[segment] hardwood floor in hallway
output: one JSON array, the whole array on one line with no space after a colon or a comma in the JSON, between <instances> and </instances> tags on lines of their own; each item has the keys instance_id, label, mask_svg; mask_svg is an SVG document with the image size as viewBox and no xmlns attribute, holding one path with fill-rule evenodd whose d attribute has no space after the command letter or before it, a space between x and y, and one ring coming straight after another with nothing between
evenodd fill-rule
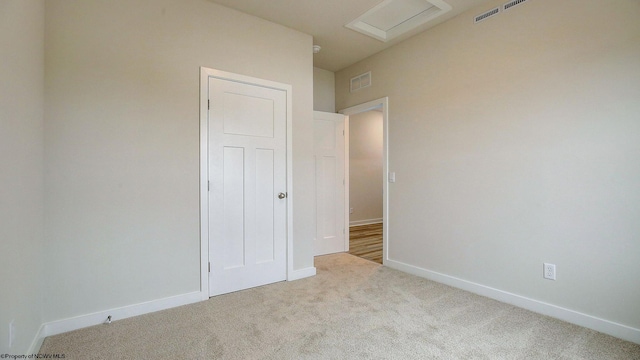
<instances>
[{"instance_id":1,"label":"hardwood floor in hallway","mask_svg":"<svg viewBox=\"0 0 640 360\"><path fill-rule=\"evenodd\" d=\"M375 262L382 264L383 236L382 238L383 224L381 223L367 225L355 226L350 227L350 236L349 253L356 256Z\"/></svg>"}]
</instances>

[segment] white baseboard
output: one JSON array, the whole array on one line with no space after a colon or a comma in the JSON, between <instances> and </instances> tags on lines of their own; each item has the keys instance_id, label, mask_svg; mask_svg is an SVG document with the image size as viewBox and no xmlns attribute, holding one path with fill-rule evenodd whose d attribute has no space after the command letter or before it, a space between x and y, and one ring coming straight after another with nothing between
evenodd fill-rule
<instances>
[{"instance_id":1,"label":"white baseboard","mask_svg":"<svg viewBox=\"0 0 640 360\"><path fill-rule=\"evenodd\" d=\"M50 322L43 324L43 330L40 331L40 337L42 338L75 330L95 325L103 324L110 314L112 321L115 321L131 317L176 307L202 301L203 297L201 291L189 293L170 297L127 306L112 309L74 317Z\"/></svg>"},{"instance_id":2,"label":"white baseboard","mask_svg":"<svg viewBox=\"0 0 640 360\"><path fill-rule=\"evenodd\" d=\"M522 308L594 330L619 338L639 344L640 344L640 329L633 328L628 326L575 311L540 301L504 291L425 269L393 260L385 259L384 265L401 271L428 279L490 298Z\"/></svg>"},{"instance_id":3,"label":"white baseboard","mask_svg":"<svg viewBox=\"0 0 640 360\"><path fill-rule=\"evenodd\" d=\"M374 224L381 223L383 222L383 218L378 218L374 219L370 219L360 220L350 221L349 224L350 227L354 226L358 226Z\"/></svg>"},{"instance_id":4,"label":"white baseboard","mask_svg":"<svg viewBox=\"0 0 640 360\"><path fill-rule=\"evenodd\" d=\"M95 325L103 324L110 314L112 321L114 321L167 309L198 302L208 299L208 296L199 291L175 296L117 308L92 313L46 323L41 326L29 349L29 354L37 354L45 338L51 336ZM295 270L290 273L287 280L292 281L316 275L316 267L310 267L305 269Z\"/></svg>"},{"instance_id":5,"label":"white baseboard","mask_svg":"<svg viewBox=\"0 0 640 360\"><path fill-rule=\"evenodd\" d=\"M294 270L289 273L287 277L287 281L291 281L298 280L303 278L315 276L316 274L316 268L314 267L310 267L306 268L297 270Z\"/></svg>"},{"instance_id":6,"label":"white baseboard","mask_svg":"<svg viewBox=\"0 0 640 360\"><path fill-rule=\"evenodd\" d=\"M46 336L44 334L45 325L43 324L42 324L39 329L31 344L27 353L27 355L36 354L38 353L41 347Z\"/></svg>"},{"instance_id":7,"label":"white baseboard","mask_svg":"<svg viewBox=\"0 0 640 360\"><path fill-rule=\"evenodd\" d=\"M167 309L198 302L208 298L201 291L189 293L146 302L92 313L46 323L42 324L30 347L28 354L37 354L43 342L46 337L105 323L106 319L110 314L112 322L114 321ZM290 273L287 280L292 281L316 275L316 267L310 267L305 269L295 270Z\"/></svg>"}]
</instances>

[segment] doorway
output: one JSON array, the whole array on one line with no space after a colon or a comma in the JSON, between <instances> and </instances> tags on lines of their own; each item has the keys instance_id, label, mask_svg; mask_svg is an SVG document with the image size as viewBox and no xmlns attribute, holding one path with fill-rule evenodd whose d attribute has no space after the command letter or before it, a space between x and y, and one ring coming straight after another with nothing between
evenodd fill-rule
<instances>
[{"instance_id":1,"label":"doorway","mask_svg":"<svg viewBox=\"0 0 640 360\"><path fill-rule=\"evenodd\" d=\"M351 115L349 119L349 174L350 178L349 205L349 226L350 230L349 253L374 262L382 264L382 245L383 179L382 158L383 120L380 106L368 111Z\"/></svg>"},{"instance_id":2,"label":"doorway","mask_svg":"<svg viewBox=\"0 0 640 360\"><path fill-rule=\"evenodd\" d=\"M347 236L350 240L349 252L354 255L383 264L388 258L388 175L388 100L386 97L341 110L340 113L348 116L345 122L346 138L345 154L347 170L345 176L346 186L347 220L348 226ZM351 134L352 130L359 134Z\"/></svg>"}]
</instances>

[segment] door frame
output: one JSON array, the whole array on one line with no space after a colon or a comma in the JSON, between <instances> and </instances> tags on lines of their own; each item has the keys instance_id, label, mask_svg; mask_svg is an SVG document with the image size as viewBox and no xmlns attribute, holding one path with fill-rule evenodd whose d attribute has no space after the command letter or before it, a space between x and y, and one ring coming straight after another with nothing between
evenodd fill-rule
<instances>
[{"instance_id":1,"label":"door frame","mask_svg":"<svg viewBox=\"0 0 640 360\"><path fill-rule=\"evenodd\" d=\"M292 164L293 160L292 151L292 89L291 85L205 67L200 67L200 180L200 225L200 292L203 301L209 298L209 230L208 226L209 214L208 193L209 171L208 164L209 160L208 115L209 106L208 102L209 82L210 77L247 84L254 85L285 91L286 95L286 186L287 195L286 204L287 209L286 220L286 270L287 281L293 276L293 183Z\"/></svg>"},{"instance_id":2,"label":"door frame","mask_svg":"<svg viewBox=\"0 0 640 360\"><path fill-rule=\"evenodd\" d=\"M350 238L349 223L349 191L350 187L349 170L349 116L373 110L381 107L383 118L383 153L382 157L383 165L383 257L383 266L389 259L388 255L389 253L389 186L388 176L389 172L388 161L388 135L389 131L388 120L388 97L384 97L379 99L374 100L340 110L339 113L347 116L345 119L345 210L346 239L347 245Z\"/></svg>"}]
</instances>

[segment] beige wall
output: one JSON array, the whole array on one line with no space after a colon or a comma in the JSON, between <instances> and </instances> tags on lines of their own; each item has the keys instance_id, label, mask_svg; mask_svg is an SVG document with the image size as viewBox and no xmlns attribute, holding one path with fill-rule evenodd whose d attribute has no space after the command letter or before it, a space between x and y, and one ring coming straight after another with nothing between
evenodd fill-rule
<instances>
[{"instance_id":1,"label":"beige wall","mask_svg":"<svg viewBox=\"0 0 640 360\"><path fill-rule=\"evenodd\" d=\"M383 185L383 119L382 112L376 110L349 116L349 207L353 209L349 219L350 223L354 225L365 222L381 220L383 216L383 201L382 197Z\"/></svg>"},{"instance_id":2,"label":"beige wall","mask_svg":"<svg viewBox=\"0 0 640 360\"><path fill-rule=\"evenodd\" d=\"M389 170L397 173L397 182L390 185L389 257L394 260L640 329L640 240L640 62L640 2L631 0L608 1L592 0L534 0L474 26L472 16L504 2L500 0L464 14L444 24L336 73L337 109L389 96ZM349 77L372 70L373 87L348 94ZM557 281L542 279L542 262L557 264Z\"/></svg>"},{"instance_id":3,"label":"beige wall","mask_svg":"<svg viewBox=\"0 0 640 360\"><path fill-rule=\"evenodd\" d=\"M336 111L335 106L335 75L333 72L314 67L313 69L314 95L314 111L334 112Z\"/></svg>"},{"instance_id":4,"label":"beige wall","mask_svg":"<svg viewBox=\"0 0 640 360\"><path fill-rule=\"evenodd\" d=\"M46 137L45 141L47 181L46 213L47 253L45 320L50 321L197 291L200 283L199 192L199 67L204 66L290 84L293 88L294 269L312 267L313 211L313 177L312 120L313 96L312 37L235 11L204 0L111 0L107 1L51 0L46 2Z\"/></svg>"},{"instance_id":5,"label":"beige wall","mask_svg":"<svg viewBox=\"0 0 640 360\"><path fill-rule=\"evenodd\" d=\"M44 25L44 2L40 0L2 0L0 4L0 220L0 261L1 265L0 288L0 354L26 354L42 323L43 269L43 151ZM13 320L16 331L14 345L9 349L9 323Z\"/></svg>"}]
</instances>

